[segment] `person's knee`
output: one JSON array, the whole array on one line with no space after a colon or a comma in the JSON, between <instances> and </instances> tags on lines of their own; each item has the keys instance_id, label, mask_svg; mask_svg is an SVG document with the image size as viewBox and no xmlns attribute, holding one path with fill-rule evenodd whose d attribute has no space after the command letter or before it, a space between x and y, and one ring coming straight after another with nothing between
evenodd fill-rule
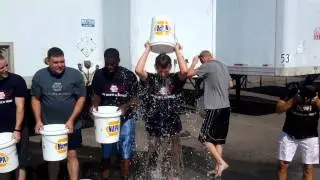
<instances>
[{"instance_id":1,"label":"person's knee","mask_svg":"<svg viewBox=\"0 0 320 180\"><path fill-rule=\"evenodd\" d=\"M286 171L287 170L289 166L289 162L285 161L280 161L279 166L279 171Z\"/></svg>"},{"instance_id":2,"label":"person's knee","mask_svg":"<svg viewBox=\"0 0 320 180\"><path fill-rule=\"evenodd\" d=\"M313 165L309 164L305 164L303 168L305 173L309 173L312 174L313 169Z\"/></svg>"},{"instance_id":3,"label":"person's knee","mask_svg":"<svg viewBox=\"0 0 320 180\"><path fill-rule=\"evenodd\" d=\"M71 150L69 151L68 151L67 155L68 161L77 161L78 160L77 157L77 152L75 150Z\"/></svg>"}]
</instances>

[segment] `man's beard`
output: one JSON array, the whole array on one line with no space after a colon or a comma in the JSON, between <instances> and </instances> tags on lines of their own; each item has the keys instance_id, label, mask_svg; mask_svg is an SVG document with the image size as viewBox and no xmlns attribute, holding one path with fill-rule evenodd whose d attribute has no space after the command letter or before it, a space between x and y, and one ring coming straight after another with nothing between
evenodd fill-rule
<instances>
[{"instance_id":1,"label":"man's beard","mask_svg":"<svg viewBox=\"0 0 320 180\"><path fill-rule=\"evenodd\" d=\"M6 74L0 74L0 80L6 79L8 77L8 73L4 73Z\"/></svg>"}]
</instances>

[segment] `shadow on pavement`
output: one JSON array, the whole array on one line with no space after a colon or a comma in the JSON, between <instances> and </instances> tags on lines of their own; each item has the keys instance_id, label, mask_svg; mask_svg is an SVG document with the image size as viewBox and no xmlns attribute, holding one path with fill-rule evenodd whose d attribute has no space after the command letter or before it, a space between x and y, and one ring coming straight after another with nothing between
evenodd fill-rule
<instances>
[{"instance_id":1,"label":"shadow on pavement","mask_svg":"<svg viewBox=\"0 0 320 180\"><path fill-rule=\"evenodd\" d=\"M251 98L251 101L250 99L246 100L240 100L240 102L238 103L234 100L230 100L231 108L232 108L232 112L237 113L248 115L257 116L270 114L275 113L276 102L268 102L263 99L255 98Z\"/></svg>"},{"instance_id":2,"label":"shadow on pavement","mask_svg":"<svg viewBox=\"0 0 320 180\"><path fill-rule=\"evenodd\" d=\"M286 87L276 86L260 86L262 87L257 87L247 88L243 90L247 91L261 94L265 94L271 96L279 97L283 97L285 96L287 92L287 88Z\"/></svg>"}]
</instances>

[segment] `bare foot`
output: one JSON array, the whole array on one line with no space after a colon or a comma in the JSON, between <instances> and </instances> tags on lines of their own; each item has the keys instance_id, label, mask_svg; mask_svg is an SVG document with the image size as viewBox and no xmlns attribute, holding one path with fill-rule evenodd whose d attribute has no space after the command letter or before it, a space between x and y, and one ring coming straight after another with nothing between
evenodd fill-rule
<instances>
[{"instance_id":1,"label":"bare foot","mask_svg":"<svg viewBox=\"0 0 320 180\"><path fill-rule=\"evenodd\" d=\"M221 176L223 171L227 169L229 166L227 163L224 162L218 165L218 170L216 174L216 177Z\"/></svg>"},{"instance_id":2,"label":"bare foot","mask_svg":"<svg viewBox=\"0 0 320 180\"><path fill-rule=\"evenodd\" d=\"M216 175L219 170L219 164L216 163L215 170L212 170L207 172L207 176Z\"/></svg>"},{"instance_id":3,"label":"bare foot","mask_svg":"<svg viewBox=\"0 0 320 180\"><path fill-rule=\"evenodd\" d=\"M207 176L211 176L216 174L217 172L217 170L212 170L207 172Z\"/></svg>"}]
</instances>

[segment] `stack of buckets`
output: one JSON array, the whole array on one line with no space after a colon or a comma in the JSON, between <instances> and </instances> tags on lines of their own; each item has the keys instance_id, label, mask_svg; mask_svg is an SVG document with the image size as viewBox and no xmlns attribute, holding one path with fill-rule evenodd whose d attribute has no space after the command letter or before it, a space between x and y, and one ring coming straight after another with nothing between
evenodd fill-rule
<instances>
[{"instance_id":1,"label":"stack of buckets","mask_svg":"<svg viewBox=\"0 0 320 180\"><path fill-rule=\"evenodd\" d=\"M149 42L151 47L151 51L158 54L163 53L170 53L174 52L174 49L177 41L175 33L175 27L171 20L165 16L156 16L152 18L151 32Z\"/></svg>"}]
</instances>

